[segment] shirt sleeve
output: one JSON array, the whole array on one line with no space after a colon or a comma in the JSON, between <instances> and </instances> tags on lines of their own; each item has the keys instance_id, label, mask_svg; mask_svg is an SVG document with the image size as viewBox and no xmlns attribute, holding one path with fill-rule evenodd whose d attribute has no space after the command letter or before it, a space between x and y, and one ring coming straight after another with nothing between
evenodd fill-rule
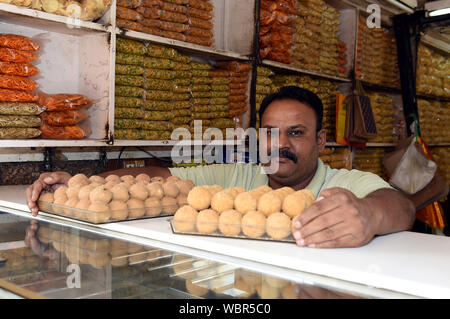
<instances>
[{"instance_id":1,"label":"shirt sleeve","mask_svg":"<svg viewBox=\"0 0 450 319\"><path fill-rule=\"evenodd\" d=\"M169 168L171 174L182 179L188 179L193 181L195 185L199 186L206 185L219 185L224 188L241 187L248 190L267 184L267 175L262 174L260 166L252 164L242 163L236 164L220 164L206 165L183 168Z\"/></svg>"}]
</instances>

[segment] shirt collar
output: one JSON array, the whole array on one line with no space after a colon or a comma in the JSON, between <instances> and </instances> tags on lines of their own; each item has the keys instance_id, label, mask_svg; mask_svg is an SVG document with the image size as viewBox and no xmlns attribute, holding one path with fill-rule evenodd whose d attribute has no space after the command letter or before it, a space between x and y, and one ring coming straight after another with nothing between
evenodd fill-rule
<instances>
[{"instance_id":1,"label":"shirt collar","mask_svg":"<svg viewBox=\"0 0 450 319\"><path fill-rule=\"evenodd\" d=\"M310 182L305 188L311 190L317 198L319 194L319 193L323 186L325 182L326 176L326 172L327 170L321 159L319 157L316 172L313 178Z\"/></svg>"}]
</instances>

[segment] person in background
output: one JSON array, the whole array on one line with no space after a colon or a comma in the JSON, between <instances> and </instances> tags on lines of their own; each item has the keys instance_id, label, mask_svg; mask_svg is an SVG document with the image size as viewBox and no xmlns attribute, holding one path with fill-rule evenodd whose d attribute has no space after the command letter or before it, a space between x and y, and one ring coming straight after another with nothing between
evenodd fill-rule
<instances>
[{"instance_id":1,"label":"person in background","mask_svg":"<svg viewBox=\"0 0 450 319\"><path fill-rule=\"evenodd\" d=\"M344 247L356 247L364 245L377 236L411 229L415 218L415 209L411 201L405 197L377 175L356 170L332 169L320 160L319 155L325 148L326 140L326 132L322 128L323 106L319 97L309 90L293 86L281 87L277 92L268 95L263 101L259 112L261 128L272 129L279 129L279 139L278 144L279 156L270 160L278 162L279 168L275 173L265 174L260 165L248 163L222 164L184 168L169 168L153 167L122 169L103 173L102 177L113 173L120 176L129 174L136 176L141 173L146 173L150 176L161 176L165 178L171 175L184 179L190 179L197 185L219 185L225 188L242 187L248 190L267 184L274 189L288 186L296 190L307 188L312 191L318 200L297 217L294 223L293 235L298 245L321 248ZM43 173L27 190L27 201L32 214L36 217L38 210L36 202L43 187L56 187L67 182L71 176L65 172ZM267 149L265 154L271 154L270 134L267 134Z\"/></svg>"}]
</instances>

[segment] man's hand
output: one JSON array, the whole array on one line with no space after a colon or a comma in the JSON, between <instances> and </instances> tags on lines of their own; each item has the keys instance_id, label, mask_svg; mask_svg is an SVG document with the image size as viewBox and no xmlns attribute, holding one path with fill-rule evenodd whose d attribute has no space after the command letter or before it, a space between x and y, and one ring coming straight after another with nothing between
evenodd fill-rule
<instances>
[{"instance_id":1,"label":"man's hand","mask_svg":"<svg viewBox=\"0 0 450 319\"><path fill-rule=\"evenodd\" d=\"M33 184L28 187L26 193L27 203L30 210L33 216L37 216L38 212L38 208L36 203L42 190L45 188L51 187L54 190L62 185L66 185L71 176L69 173L60 171L60 172L43 173Z\"/></svg>"},{"instance_id":2,"label":"man's hand","mask_svg":"<svg viewBox=\"0 0 450 319\"><path fill-rule=\"evenodd\" d=\"M361 246L368 243L376 234L379 223L378 216L375 209L372 211L367 200L357 198L354 194L347 190L342 188L332 188L322 191L319 196L318 200L314 203L293 221L293 235L298 246L304 246L322 248L349 247L354 247Z\"/></svg>"}]
</instances>

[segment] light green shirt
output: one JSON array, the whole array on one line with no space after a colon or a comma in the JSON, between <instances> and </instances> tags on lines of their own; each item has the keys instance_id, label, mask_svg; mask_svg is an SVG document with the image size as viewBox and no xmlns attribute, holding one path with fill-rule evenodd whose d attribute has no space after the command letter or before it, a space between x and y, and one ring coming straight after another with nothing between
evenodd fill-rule
<instances>
[{"instance_id":1,"label":"light green shirt","mask_svg":"<svg viewBox=\"0 0 450 319\"><path fill-rule=\"evenodd\" d=\"M263 185L268 185L269 180L262 167L259 165L244 163L239 163L235 164L220 164L183 168L170 168L171 174L182 179L191 179L197 186L206 185L219 185L224 188L241 187L247 190L255 189ZM310 183L306 188L312 191L316 198L322 190L335 187L340 187L349 190L359 198L362 198L375 191L382 188L388 188L393 189L388 183L378 176L372 173L355 170L339 169L332 169L329 165L324 165L322 161L318 158L318 167L316 173Z\"/></svg>"}]
</instances>

